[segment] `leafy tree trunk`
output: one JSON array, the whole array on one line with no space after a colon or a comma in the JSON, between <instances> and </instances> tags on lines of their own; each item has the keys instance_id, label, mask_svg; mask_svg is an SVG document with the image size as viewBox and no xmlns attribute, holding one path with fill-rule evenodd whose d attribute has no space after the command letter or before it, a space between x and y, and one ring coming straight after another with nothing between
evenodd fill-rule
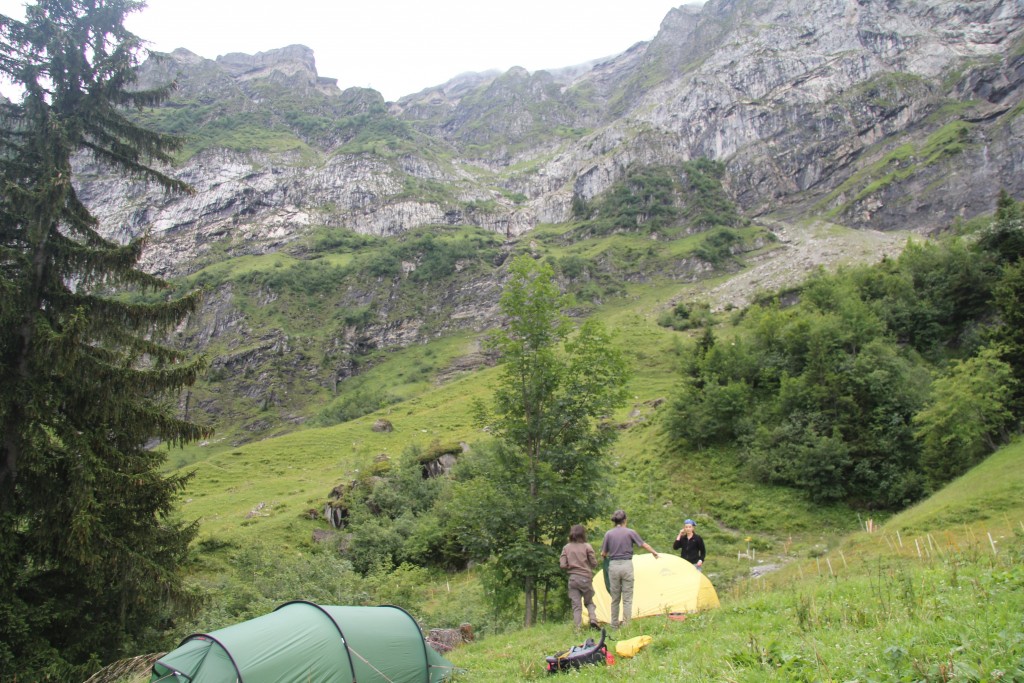
<instances>
[{"instance_id":1,"label":"leafy tree trunk","mask_svg":"<svg viewBox=\"0 0 1024 683\"><path fill-rule=\"evenodd\" d=\"M535 581L533 577L527 576L524 581L524 626L532 626L535 622Z\"/></svg>"}]
</instances>

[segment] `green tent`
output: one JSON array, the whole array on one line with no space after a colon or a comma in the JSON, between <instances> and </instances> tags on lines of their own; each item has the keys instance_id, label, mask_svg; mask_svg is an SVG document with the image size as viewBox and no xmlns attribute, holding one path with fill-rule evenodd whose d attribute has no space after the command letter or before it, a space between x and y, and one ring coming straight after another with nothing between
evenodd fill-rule
<instances>
[{"instance_id":1,"label":"green tent","mask_svg":"<svg viewBox=\"0 0 1024 683\"><path fill-rule=\"evenodd\" d=\"M413 683L435 683L446 680L454 666L427 645L415 620L400 607L322 606L303 601L285 603L270 614L206 634L194 634L184 639L179 647L156 661L150 681L169 683Z\"/></svg>"}]
</instances>

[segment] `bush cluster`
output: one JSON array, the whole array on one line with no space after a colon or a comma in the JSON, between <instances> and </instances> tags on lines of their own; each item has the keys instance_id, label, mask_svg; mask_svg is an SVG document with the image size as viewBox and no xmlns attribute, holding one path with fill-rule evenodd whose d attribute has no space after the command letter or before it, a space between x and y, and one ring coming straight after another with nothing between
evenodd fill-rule
<instances>
[{"instance_id":1,"label":"bush cluster","mask_svg":"<svg viewBox=\"0 0 1024 683\"><path fill-rule=\"evenodd\" d=\"M364 281L366 277L391 278L403 275L403 263L412 264L415 268L408 273L408 279L415 283L429 283L451 277L460 267L492 262L501 243L498 235L479 229L447 230L443 228L427 228L411 232L395 240L374 240L343 229L319 234L315 242L317 250L355 252L357 257L347 266L331 265L318 260L300 261L286 268L255 271L248 276L251 281L279 293L290 293L307 296L339 290L348 281Z\"/></svg>"},{"instance_id":2,"label":"bush cluster","mask_svg":"<svg viewBox=\"0 0 1024 683\"><path fill-rule=\"evenodd\" d=\"M696 328L705 327L709 329L714 322L714 316L708 303L704 302L692 303L680 302L659 316L658 324L678 331L682 331Z\"/></svg>"},{"instance_id":3,"label":"bush cluster","mask_svg":"<svg viewBox=\"0 0 1024 683\"><path fill-rule=\"evenodd\" d=\"M966 470L1009 438L1024 413L1020 387L1024 372L1024 334L1018 321L1024 320L1024 286L1019 205L1005 197L994 223L977 238L949 238L938 243L909 244L899 259L810 278L799 291L797 304L786 307L777 298L754 305L740 317L735 336L725 339L703 338L686 357L682 389L677 393L669 424L670 433L686 448L731 444L740 448L750 471L760 480L801 488L815 501L844 501L872 506L901 507ZM689 310L672 310L670 323L687 321Z\"/></svg>"},{"instance_id":4,"label":"bush cluster","mask_svg":"<svg viewBox=\"0 0 1024 683\"><path fill-rule=\"evenodd\" d=\"M361 574L367 574L381 566L398 566L406 563L422 567L447 568L463 568L468 558L464 550L446 533L439 501L450 492L448 478L428 476L425 464L440 454L439 446L425 450L413 445L403 453L396 465L382 467L356 480L337 504L345 507L344 541L338 546L344 558Z\"/></svg>"}]
</instances>

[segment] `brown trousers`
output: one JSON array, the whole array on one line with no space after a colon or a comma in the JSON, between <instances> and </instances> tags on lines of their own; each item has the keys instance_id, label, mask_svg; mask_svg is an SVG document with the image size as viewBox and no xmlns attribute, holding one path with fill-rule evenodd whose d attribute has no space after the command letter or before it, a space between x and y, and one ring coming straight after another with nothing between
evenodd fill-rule
<instances>
[{"instance_id":1,"label":"brown trousers","mask_svg":"<svg viewBox=\"0 0 1024 683\"><path fill-rule=\"evenodd\" d=\"M592 578L576 574L570 574L568 582L568 592L572 605L574 625L579 628L582 623L582 606L586 605L591 624L597 624L596 610L593 600L595 593L592 584Z\"/></svg>"}]
</instances>

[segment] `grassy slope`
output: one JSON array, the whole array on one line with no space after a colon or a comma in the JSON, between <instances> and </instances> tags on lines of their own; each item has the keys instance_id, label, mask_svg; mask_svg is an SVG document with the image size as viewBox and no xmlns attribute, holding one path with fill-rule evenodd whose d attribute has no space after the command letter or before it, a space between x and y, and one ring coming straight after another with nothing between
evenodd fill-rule
<instances>
[{"instance_id":1,"label":"grassy slope","mask_svg":"<svg viewBox=\"0 0 1024 683\"><path fill-rule=\"evenodd\" d=\"M634 425L623 430L612 457L618 504L629 510L633 524L658 550L667 550L682 518L696 516L710 549L708 573L719 587L723 608L681 623L652 620L635 623L630 634L650 633L656 640L637 660L582 673L580 677L719 680L943 680L940 668L955 660L966 671L968 656L993 670L1010 666L1023 648L1018 640L998 647L1000 630L1020 630L1020 596L1006 594L1007 586L1021 593L1020 552L1010 528L1023 517L1021 447L1004 450L934 498L888 521L877 534L854 533L864 520L844 509L813 507L792 491L762 487L743 479L732 453L682 453L671 450L652 400L671 397L681 336L654 323L666 302L694 296L698 285L663 283L629 286L628 296L604 307L600 313L634 361L633 400L616 418ZM201 520L200 538L240 546L256 539L283 552L308 553L313 530L324 525L307 519L306 510L320 508L332 486L348 481L380 452L396 456L412 443L477 441L484 436L468 418L473 399L488 397L496 372L492 368L461 377L438 388L410 387L407 401L351 422L236 447L219 442L171 455L197 468L182 514ZM529 630L487 633L475 644L452 653L451 659L467 670L464 680L522 680L541 676L543 656L574 642L575 636L565 623L549 623ZM443 578L422 616L426 625L442 626L434 617L458 618L460 601L480 602L479 587L471 575ZM756 561L785 566L760 580L748 582L752 560L736 557L739 551L755 553ZM959 622L938 616L939 609L969 616L972 642L956 644ZM415 353L398 355L370 372L414 371ZM477 339L446 340L445 358L472 351ZM395 423L394 433L374 433L370 427L381 416ZM986 535L991 531L1000 554L992 557ZM205 567L216 567L219 561L214 552ZM918 559L916 548L931 543Z\"/></svg>"},{"instance_id":2,"label":"grassy slope","mask_svg":"<svg viewBox=\"0 0 1024 683\"><path fill-rule=\"evenodd\" d=\"M489 371L477 376L459 378L441 388L379 412L333 427L307 429L240 447L212 446L208 455L190 451L178 457L192 461L196 475L182 508L184 516L201 520L201 537L213 536L240 544L257 535L267 542L286 548L308 545L312 529L319 527L306 520L307 509L321 508L333 486L352 480L360 469L368 467L379 453L397 457L407 446L416 443L427 446L434 440L450 442L477 438L469 417L472 400L484 397ZM388 419L394 426L393 432L376 432L371 428L379 418ZM248 516L261 503L261 509Z\"/></svg>"},{"instance_id":3,"label":"grassy slope","mask_svg":"<svg viewBox=\"0 0 1024 683\"><path fill-rule=\"evenodd\" d=\"M720 593L722 608L679 622L658 618L638 620L616 638L651 635L654 642L631 661L620 658L612 668L590 667L575 675L581 680L705 681L1024 681L1024 445L1021 441L999 452L931 498L889 520L874 533L858 532L815 558L803 558L762 579L736 584L732 590ZM483 639L449 653L448 657L462 670L455 679L475 682L543 679L543 657L580 640L567 624L547 624L536 628Z\"/></svg>"},{"instance_id":4,"label":"grassy slope","mask_svg":"<svg viewBox=\"0 0 1024 683\"><path fill-rule=\"evenodd\" d=\"M433 387L421 371L473 351L479 339L468 334L397 352L359 378L369 386L385 387L405 401L359 419L327 428L309 428L281 437L235 447L221 436L208 443L169 452L169 465L196 469L181 513L201 522L200 538L240 545L255 537L283 548L309 548L312 530L324 524L308 521L307 510L321 508L333 486L349 481L382 453L395 457L411 444L427 446L432 442L478 441L486 436L472 425L470 410L473 400L487 398L496 373L493 369L465 375L441 387ZM618 504L627 508L638 526L657 547L669 543L684 517L696 515L708 523L701 532L717 546L719 557L734 556L752 535L760 551L782 544L793 531L852 528L853 524L838 517L835 511L810 508L800 497L781 489L767 489L741 481L729 455L672 453L661 432L652 400L671 397L683 335L657 326L656 319L670 301L702 295L706 283L655 282L628 285L626 296L612 299L597 313L614 332L633 363L633 401L616 418L637 423L624 432L613 453L614 473L620 483ZM380 416L394 422L395 432L375 433L370 428ZM231 268L259 268L265 266L256 259L234 259ZM557 257L584 245L565 248L552 245L544 249L546 255ZM727 577L735 576L742 567L722 565L718 568ZM786 536L768 537L776 529L784 529ZM630 236L615 236L616 245Z\"/></svg>"},{"instance_id":5,"label":"grassy slope","mask_svg":"<svg viewBox=\"0 0 1024 683\"><path fill-rule=\"evenodd\" d=\"M420 379L406 387L410 399L353 421L326 428L308 428L284 436L234 447L222 440L169 453L170 463L196 470L182 509L184 517L201 520L201 536L240 545L255 537L289 550L309 547L312 530L324 524L308 521L307 510L321 508L332 488L352 479L381 453L397 458L409 445L429 446L433 441L476 443L487 436L471 423L472 401L489 398L497 370L488 368L433 388ZM841 511L811 507L797 494L781 489L767 489L741 480L734 459L727 454L689 454L673 452L665 439L653 400L671 398L682 334L659 327L655 321L666 300L683 295L694 286L666 283L630 286L628 295L607 305L600 314L629 355L633 366L632 401L615 418L635 424L622 432L611 457L620 495L616 504L628 508L635 523L657 548L669 545L683 518L696 515L709 525L701 531L716 544L723 559L746 547L746 537L754 535L762 551L780 545L790 534L814 531L809 542L819 543L820 530L853 529L857 521L841 518ZM366 383L392 384L397 374L413 374L422 347L401 352L367 372ZM478 340L467 336L438 342L440 358L471 352ZM381 417L394 423L393 433L373 432L372 425ZM720 570L732 577L738 567L724 564ZM785 529L785 536L767 536L776 529ZM387 380L373 375L387 372Z\"/></svg>"}]
</instances>

